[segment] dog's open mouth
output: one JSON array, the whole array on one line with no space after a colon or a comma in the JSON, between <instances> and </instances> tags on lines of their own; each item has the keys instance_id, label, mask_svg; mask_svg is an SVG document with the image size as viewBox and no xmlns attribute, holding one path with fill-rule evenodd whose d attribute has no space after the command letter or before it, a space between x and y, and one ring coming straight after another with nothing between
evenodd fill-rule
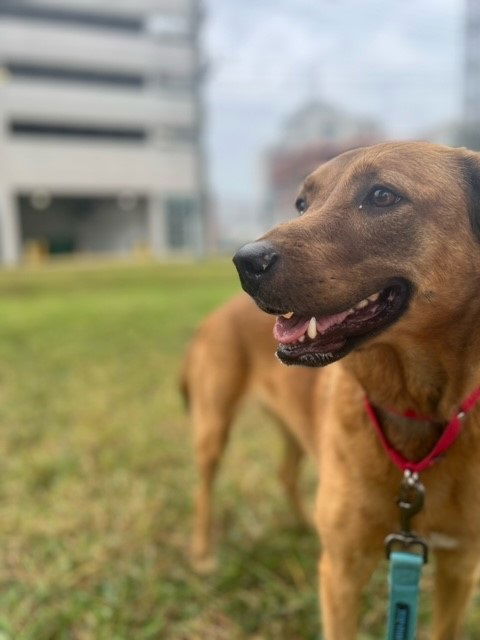
<instances>
[{"instance_id":1,"label":"dog's open mouth","mask_svg":"<svg viewBox=\"0 0 480 640\"><path fill-rule=\"evenodd\" d=\"M286 364L294 364L308 366L323 366L342 358L363 340L376 334L397 320L407 308L411 289L410 285L404 280L395 280L383 289L372 294L348 309L332 315L315 317L302 315L296 312L290 311L278 317L274 329L274 337L280 343L276 354Z\"/></svg>"}]
</instances>

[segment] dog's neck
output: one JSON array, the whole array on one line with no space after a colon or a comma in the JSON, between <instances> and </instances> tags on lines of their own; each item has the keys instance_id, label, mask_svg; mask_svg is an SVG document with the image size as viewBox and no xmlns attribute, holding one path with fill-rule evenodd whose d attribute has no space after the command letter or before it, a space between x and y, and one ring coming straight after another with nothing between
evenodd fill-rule
<instances>
[{"instance_id":1,"label":"dog's neck","mask_svg":"<svg viewBox=\"0 0 480 640\"><path fill-rule=\"evenodd\" d=\"M466 396L480 385L480 333L476 331L480 321L480 314L475 317L465 318L465 322L457 323L454 329L440 340L432 336L400 335L393 341L378 342L355 352L345 360L345 366L360 383L369 399L379 410L379 415L388 438L395 448L412 460L421 459L431 450L446 424L453 416ZM393 409L401 413L411 408L419 414L432 417L432 422L424 422L391 415L387 409Z\"/></svg>"}]
</instances>

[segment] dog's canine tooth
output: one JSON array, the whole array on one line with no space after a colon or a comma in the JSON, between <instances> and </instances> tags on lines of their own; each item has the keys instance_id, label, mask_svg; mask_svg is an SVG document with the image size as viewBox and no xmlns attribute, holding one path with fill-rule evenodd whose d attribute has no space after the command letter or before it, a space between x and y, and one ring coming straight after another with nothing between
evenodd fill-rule
<instances>
[{"instance_id":1,"label":"dog's canine tooth","mask_svg":"<svg viewBox=\"0 0 480 640\"><path fill-rule=\"evenodd\" d=\"M289 312L281 315L285 318L288 319L290 319L292 317L294 312L292 311Z\"/></svg>"},{"instance_id":2,"label":"dog's canine tooth","mask_svg":"<svg viewBox=\"0 0 480 640\"><path fill-rule=\"evenodd\" d=\"M379 294L378 292L374 294L373 294L370 296L368 298L369 301L374 302L379 299Z\"/></svg>"},{"instance_id":3,"label":"dog's canine tooth","mask_svg":"<svg viewBox=\"0 0 480 640\"><path fill-rule=\"evenodd\" d=\"M310 320L307 331L307 333L310 339L314 339L317 335L316 317L312 317Z\"/></svg>"},{"instance_id":4,"label":"dog's canine tooth","mask_svg":"<svg viewBox=\"0 0 480 640\"><path fill-rule=\"evenodd\" d=\"M354 307L357 309L361 309L365 308L368 304L368 300L366 299L362 300Z\"/></svg>"}]
</instances>

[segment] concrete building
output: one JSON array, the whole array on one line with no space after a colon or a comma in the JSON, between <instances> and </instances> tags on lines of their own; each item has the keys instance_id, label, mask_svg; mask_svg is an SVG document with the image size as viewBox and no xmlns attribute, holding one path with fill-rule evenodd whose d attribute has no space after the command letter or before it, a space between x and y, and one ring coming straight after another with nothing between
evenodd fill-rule
<instances>
[{"instance_id":1,"label":"concrete building","mask_svg":"<svg viewBox=\"0 0 480 640\"><path fill-rule=\"evenodd\" d=\"M370 118L348 112L337 106L321 100L311 100L290 115L286 120L283 127L281 138L281 144L283 149L302 149L316 143L341 145L348 144L351 140L361 138L370 139L379 135L378 124Z\"/></svg>"},{"instance_id":2,"label":"concrete building","mask_svg":"<svg viewBox=\"0 0 480 640\"><path fill-rule=\"evenodd\" d=\"M72 251L126 253L141 247L160 255L172 251L203 252L207 231L205 180L202 147L201 58L199 50L200 0L0 0L0 261L8 264L18 262L29 243L41 244L49 253Z\"/></svg>"},{"instance_id":3,"label":"concrete building","mask_svg":"<svg viewBox=\"0 0 480 640\"><path fill-rule=\"evenodd\" d=\"M320 164L329 160L337 155L353 148L376 143L382 139L383 135L377 124L370 119L348 113L332 105L319 101L306 104L288 118L285 124L279 142L267 153L266 166L267 194L264 217L264 228L269 228L287 220L296 214L294 207L295 196L302 181Z\"/></svg>"}]
</instances>

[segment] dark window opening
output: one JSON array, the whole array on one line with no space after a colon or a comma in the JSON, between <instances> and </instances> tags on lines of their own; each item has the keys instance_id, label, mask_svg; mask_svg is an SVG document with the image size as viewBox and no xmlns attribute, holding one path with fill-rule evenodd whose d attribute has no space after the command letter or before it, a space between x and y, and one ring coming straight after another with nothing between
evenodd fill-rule
<instances>
[{"instance_id":1,"label":"dark window opening","mask_svg":"<svg viewBox=\"0 0 480 640\"><path fill-rule=\"evenodd\" d=\"M0 2L0 16L4 16L25 18L33 20L46 20L59 23L69 23L89 27L96 27L115 30L121 30L131 32L141 32L144 28L144 20L140 17L116 15L105 13L99 13L69 9L28 6L24 5L20 7L18 3L4 2Z\"/></svg>"},{"instance_id":2,"label":"dark window opening","mask_svg":"<svg viewBox=\"0 0 480 640\"><path fill-rule=\"evenodd\" d=\"M194 200L187 198L171 198L166 201L167 221L167 240L170 248L180 250L195 246L196 222L196 212Z\"/></svg>"},{"instance_id":3,"label":"dark window opening","mask_svg":"<svg viewBox=\"0 0 480 640\"><path fill-rule=\"evenodd\" d=\"M139 249L143 249L149 245L148 220L145 197L139 194L128 209L122 205L120 196L90 196L50 194L43 194L48 199L39 207L37 197L42 194L22 193L17 196L18 208L20 215L20 238L27 252L34 251L41 256L63 254L77 252L107 252L128 254Z\"/></svg>"},{"instance_id":4,"label":"dark window opening","mask_svg":"<svg viewBox=\"0 0 480 640\"><path fill-rule=\"evenodd\" d=\"M46 80L57 82L72 82L101 85L128 87L140 89L150 85L175 93L182 93L190 92L193 87L192 77L186 76L177 76L162 72L152 72L145 76L140 74L93 69L61 67L27 62L7 62L3 66L13 79Z\"/></svg>"},{"instance_id":5,"label":"dark window opening","mask_svg":"<svg viewBox=\"0 0 480 640\"><path fill-rule=\"evenodd\" d=\"M58 137L99 139L144 142L147 138L147 134L146 130L139 128L94 127L87 125L74 125L57 123L53 124L16 120L9 123L9 130L11 134L18 135L44 137Z\"/></svg>"},{"instance_id":6,"label":"dark window opening","mask_svg":"<svg viewBox=\"0 0 480 640\"><path fill-rule=\"evenodd\" d=\"M136 74L82 69L78 69L33 64L29 63L9 62L4 66L11 75L18 78L32 78L47 79L57 81L70 81L75 82L127 86L138 88L142 87L145 82L144 76Z\"/></svg>"}]
</instances>

